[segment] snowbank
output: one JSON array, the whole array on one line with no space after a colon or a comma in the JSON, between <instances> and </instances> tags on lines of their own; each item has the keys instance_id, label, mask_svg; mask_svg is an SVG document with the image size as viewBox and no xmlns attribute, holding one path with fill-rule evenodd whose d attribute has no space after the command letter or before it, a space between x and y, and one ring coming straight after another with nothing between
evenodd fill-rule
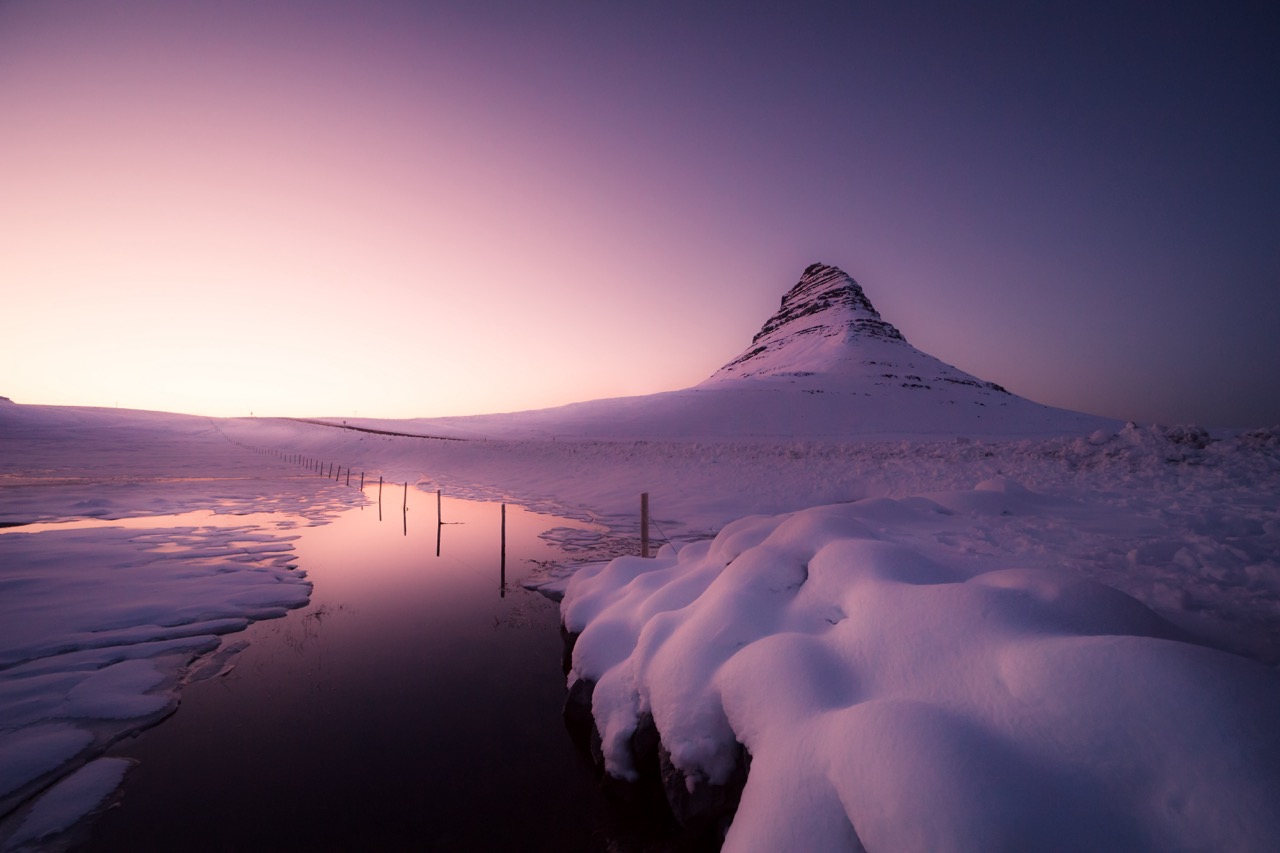
<instances>
[{"instance_id":1,"label":"snowbank","mask_svg":"<svg viewBox=\"0 0 1280 853\"><path fill-rule=\"evenodd\" d=\"M928 499L870 500L734 522L712 541L666 550L656 559L622 558L581 571L569 582L562 611L567 630L580 633L573 651L570 692L589 695L607 772L636 780L645 763L658 763L676 814L692 822L722 819L725 797L708 794L749 774L725 844L729 850L1274 849L1280 841L1280 733L1280 678L1256 663L1179 640L1180 632L1129 596L1071 573L1006 564L1000 555L945 561L922 541L953 532L955 514L995 517L1013 513L1045 523L1061 522L1061 506L1006 480ZM636 753L651 724L661 737L658 757Z\"/></svg>"}]
</instances>

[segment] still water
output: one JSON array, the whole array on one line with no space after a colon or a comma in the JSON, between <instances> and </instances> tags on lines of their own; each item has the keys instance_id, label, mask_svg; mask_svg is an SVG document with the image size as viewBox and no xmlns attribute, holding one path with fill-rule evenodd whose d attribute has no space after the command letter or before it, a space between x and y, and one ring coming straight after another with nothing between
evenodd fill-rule
<instances>
[{"instance_id":1,"label":"still water","mask_svg":"<svg viewBox=\"0 0 1280 853\"><path fill-rule=\"evenodd\" d=\"M590 766L574 748L561 720L564 691L557 606L519 586L534 564L558 554L538 533L579 523L507 507L504 562L500 505L445 499L437 519L436 496L410 490L405 514L400 489L386 488L382 503L348 511L327 525L298 529L297 562L315 584L310 606L225 639L226 643L249 641L228 672L187 686L176 715L112 751L140 761L127 780L122 802L96 823L89 850L589 850L646 848L599 793ZM376 484L365 491L376 500Z\"/></svg>"}]
</instances>

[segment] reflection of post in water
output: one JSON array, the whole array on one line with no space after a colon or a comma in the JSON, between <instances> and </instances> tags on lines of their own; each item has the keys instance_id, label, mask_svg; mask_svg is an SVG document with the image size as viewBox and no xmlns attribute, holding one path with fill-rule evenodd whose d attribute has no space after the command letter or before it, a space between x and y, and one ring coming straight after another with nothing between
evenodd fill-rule
<instances>
[{"instance_id":1,"label":"reflection of post in water","mask_svg":"<svg viewBox=\"0 0 1280 853\"><path fill-rule=\"evenodd\" d=\"M500 597L505 598L506 584L505 570L506 554L506 506L504 502L501 506L501 537L500 560Z\"/></svg>"},{"instance_id":2,"label":"reflection of post in water","mask_svg":"<svg viewBox=\"0 0 1280 853\"><path fill-rule=\"evenodd\" d=\"M407 536L407 480L404 485L404 501L403 505L404 531L404 535Z\"/></svg>"},{"instance_id":3,"label":"reflection of post in water","mask_svg":"<svg viewBox=\"0 0 1280 853\"><path fill-rule=\"evenodd\" d=\"M443 523L438 521L437 530L437 542L436 555L438 559L441 554L441 539Z\"/></svg>"},{"instance_id":4,"label":"reflection of post in water","mask_svg":"<svg viewBox=\"0 0 1280 853\"><path fill-rule=\"evenodd\" d=\"M378 493L378 501L379 521L382 521L382 498L383 478L380 474L379 480Z\"/></svg>"}]
</instances>

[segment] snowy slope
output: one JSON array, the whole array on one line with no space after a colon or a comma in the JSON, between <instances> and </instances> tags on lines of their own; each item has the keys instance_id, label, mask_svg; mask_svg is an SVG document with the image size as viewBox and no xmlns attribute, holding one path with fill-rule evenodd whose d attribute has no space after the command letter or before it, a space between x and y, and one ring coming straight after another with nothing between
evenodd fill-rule
<instances>
[{"instance_id":1,"label":"snowy slope","mask_svg":"<svg viewBox=\"0 0 1280 853\"><path fill-rule=\"evenodd\" d=\"M1037 404L951 366L911 346L896 328L880 317L859 285L839 268L814 263L782 299L780 310L766 321L745 351L694 388L650 395L583 402L550 409L504 414L394 422L358 421L364 425L440 436L526 438L667 439L853 438L915 435L1024 436L1089 433L1097 429L1119 427L1115 421Z\"/></svg>"}]
</instances>

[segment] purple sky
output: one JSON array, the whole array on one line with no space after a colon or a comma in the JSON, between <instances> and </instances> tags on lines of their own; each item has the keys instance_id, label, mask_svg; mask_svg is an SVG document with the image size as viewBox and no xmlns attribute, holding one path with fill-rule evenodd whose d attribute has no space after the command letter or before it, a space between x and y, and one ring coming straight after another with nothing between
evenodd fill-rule
<instances>
[{"instance_id":1,"label":"purple sky","mask_svg":"<svg viewBox=\"0 0 1280 853\"><path fill-rule=\"evenodd\" d=\"M517 409L690 386L739 353L809 262L836 263L860 281L878 310L922 350L1040 402L1123 418L1228 425L1280 423L1280 15L1270 3L972 3L878 4L357 2L145 0L0 0L0 268L6 324L0 340L0 392L20 402L126 406L216 414L319 414L406 417Z\"/></svg>"}]
</instances>

